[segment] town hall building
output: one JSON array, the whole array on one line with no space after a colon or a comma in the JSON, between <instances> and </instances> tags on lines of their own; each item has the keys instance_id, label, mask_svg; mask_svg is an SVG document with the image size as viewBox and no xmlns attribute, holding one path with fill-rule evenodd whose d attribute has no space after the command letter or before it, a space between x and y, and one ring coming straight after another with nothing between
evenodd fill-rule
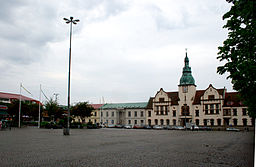
<instances>
[{"instance_id":1,"label":"town hall building","mask_svg":"<svg viewBox=\"0 0 256 167\"><path fill-rule=\"evenodd\" d=\"M191 67L189 65L189 59L186 52L183 70L178 87L178 91L174 92L165 92L162 88L157 92L155 96L150 98L146 109L147 115L146 124L153 125L178 125L185 126L186 123L193 123L199 126L209 126L213 127L228 126L249 126L253 125L253 120L248 115L246 106L244 106L237 92L229 92L224 88L218 89L210 84L207 89L203 90L196 90L195 80L192 75Z\"/></svg>"}]
</instances>

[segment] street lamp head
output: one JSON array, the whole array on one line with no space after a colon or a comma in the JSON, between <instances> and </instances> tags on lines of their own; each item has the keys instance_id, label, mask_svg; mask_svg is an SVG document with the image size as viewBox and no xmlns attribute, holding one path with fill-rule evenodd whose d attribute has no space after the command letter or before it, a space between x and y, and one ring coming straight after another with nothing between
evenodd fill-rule
<instances>
[{"instance_id":1,"label":"street lamp head","mask_svg":"<svg viewBox=\"0 0 256 167\"><path fill-rule=\"evenodd\" d=\"M77 19L75 20L73 21L75 22L79 22L81 20Z\"/></svg>"},{"instance_id":2,"label":"street lamp head","mask_svg":"<svg viewBox=\"0 0 256 167\"><path fill-rule=\"evenodd\" d=\"M73 20L73 17L71 15L70 20Z\"/></svg>"},{"instance_id":3,"label":"street lamp head","mask_svg":"<svg viewBox=\"0 0 256 167\"><path fill-rule=\"evenodd\" d=\"M68 19L66 18L62 18L66 21L68 21Z\"/></svg>"}]
</instances>

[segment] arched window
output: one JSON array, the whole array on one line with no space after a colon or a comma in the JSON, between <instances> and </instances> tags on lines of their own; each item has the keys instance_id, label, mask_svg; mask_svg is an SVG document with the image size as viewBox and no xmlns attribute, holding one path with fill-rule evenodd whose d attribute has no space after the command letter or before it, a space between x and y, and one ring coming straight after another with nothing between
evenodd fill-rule
<instances>
[{"instance_id":1,"label":"arched window","mask_svg":"<svg viewBox=\"0 0 256 167\"><path fill-rule=\"evenodd\" d=\"M182 113L182 116L189 116L190 112L189 111L189 106L185 105L184 106L183 105L181 109L182 111L181 115Z\"/></svg>"},{"instance_id":2,"label":"arched window","mask_svg":"<svg viewBox=\"0 0 256 167\"><path fill-rule=\"evenodd\" d=\"M199 126L199 119L196 119L195 121L197 126Z\"/></svg>"},{"instance_id":3,"label":"arched window","mask_svg":"<svg viewBox=\"0 0 256 167\"><path fill-rule=\"evenodd\" d=\"M170 120L168 118L166 121L167 126L168 125L170 125Z\"/></svg>"},{"instance_id":4,"label":"arched window","mask_svg":"<svg viewBox=\"0 0 256 167\"><path fill-rule=\"evenodd\" d=\"M207 126L207 119L202 120L204 121L204 126Z\"/></svg>"},{"instance_id":5,"label":"arched window","mask_svg":"<svg viewBox=\"0 0 256 167\"><path fill-rule=\"evenodd\" d=\"M155 125L158 125L158 121L159 120L155 119Z\"/></svg>"},{"instance_id":6,"label":"arched window","mask_svg":"<svg viewBox=\"0 0 256 167\"><path fill-rule=\"evenodd\" d=\"M164 125L164 120L162 118L160 121L161 125Z\"/></svg>"},{"instance_id":7,"label":"arched window","mask_svg":"<svg viewBox=\"0 0 256 167\"><path fill-rule=\"evenodd\" d=\"M233 122L234 126L237 126L237 119L233 119Z\"/></svg>"},{"instance_id":8,"label":"arched window","mask_svg":"<svg viewBox=\"0 0 256 167\"><path fill-rule=\"evenodd\" d=\"M217 122L218 126L221 126L221 119L217 119Z\"/></svg>"},{"instance_id":9,"label":"arched window","mask_svg":"<svg viewBox=\"0 0 256 167\"><path fill-rule=\"evenodd\" d=\"M173 119L173 125L176 125L176 119Z\"/></svg>"},{"instance_id":10,"label":"arched window","mask_svg":"<svg viewBox=\"0 0 256 167\"><path fill-rule=\"evenodd\" d=\"M148 119L148 125L152 126L151 125L151 119Z\"/></svg>"},{"instance_id":11,"label":"arched window","mask_svg":"<svg viewBox=\"0 0 256 167\"><path fill-rule=\"evenodd\" d=\"M214 126L214 119L212 119L210 120L211 126Z\"/></svg>"}]
</instances>

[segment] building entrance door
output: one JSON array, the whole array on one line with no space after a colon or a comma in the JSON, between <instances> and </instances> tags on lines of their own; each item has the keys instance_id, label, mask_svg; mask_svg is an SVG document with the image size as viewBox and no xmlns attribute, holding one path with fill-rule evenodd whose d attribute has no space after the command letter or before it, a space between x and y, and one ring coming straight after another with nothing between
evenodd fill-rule
<instances>
[{"instance_id":1,"label":"building entrance door","mask_svg":"<svg viewBox=\"0 0 256 167\"><path fill-rule=\"evenodd\" d=\"M182 118L180 124L180 126L185 126L187 124L185 123L190 123L191 121L191 119L189 118L184 119L186 118Z\"/></svg>"},{"instance_id":2,"label":"building entrance door","mask_svg":"<svg viewBox=\"0 0 256 167\"><path fill-rule=\"evenodd\" d=\"M230 118L224 118L224 126L229 126L230 122L230 120L229 122Z\"/></svg>"}]
</instances>

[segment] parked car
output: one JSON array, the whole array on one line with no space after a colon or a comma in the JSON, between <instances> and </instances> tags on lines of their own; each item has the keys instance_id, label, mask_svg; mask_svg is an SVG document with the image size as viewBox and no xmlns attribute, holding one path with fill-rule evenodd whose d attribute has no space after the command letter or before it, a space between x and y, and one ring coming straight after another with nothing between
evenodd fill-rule
<instances>
[{"instance_id":1,"label":"parked car","mask_svg":"<svg viewBox=\"0 0 256 167\"><path fill-rule=\"evenodd\" d=\"M170 130L175 130L176 128L176 126L167 126L167 129Z\"/></svg>"},{"instance_id":2,"label":"parked car","mask_svg":"<svg viewBox=\"0 0 256 167\"><path fill-rule=\"evenodd\" d=\"M200 126L199 129L200 130L212 131L212 128L210 127L204 126Z\"/></svg>"},{"instance_id":3,"label":"parked car","mask_svg":"<svg viewBox=\"0 0 256 167\"><path fill-rule=\"evenodd\" d=\"M133 129L143 129L143 126L139 125L135 125L134 124Z\"/></svg>"},{"instance_id":4,"label":"parked car","mask_svg":"<svg viewBox=\"0 0 256 167\"><path fill-rule=\"evenodd\" d=\"M142 128L147 129L151 129L153 128L149 125L146 125Z\"/></svg>"},{"instance_id":5,"label":"parked car","mask_svg":"<svg viewBox=\"0 0 256 167\"><path fill-rule=\"evenodd\" d=\"M199 127L194 123L186 123L186 129L193 130L199 130Z\"/></svg>"},{"instance_id":6,"label":"parked car","mask_svg":"<svg viewBox=\"0 0 256 167\"><path fill-rule=\"evenodd\" d=\"M159 125L156 125L152 127L154 128L152 129L161 130L163 129L163 127Z\"/></svg>"},{"instance_id":7,"label":"parked car","mask_svg":"<svg viewBox=\"0 0 256 167\"><path fill-rule=\"evenodd\" d=\"M114 127L119 128L123 128L125 126L118 124Z\"/></svg>"},{"instance_id":8,"label":"parked car","mask_svg":"<svg viewBox=\"0 0 256 167\"><path fill-rule=\"evenodd\" d=\"M232 131L239 132L240 130L236 128L230 127L225 129L227 130L225 131Z\"/></svg>"},{"instance_id":9,"label":"parked car","mask_svg":"<svg viewBox=\"0 0 256 167\"><path fill-rule=\"evenodd\" d=\"M115 128L115 125L113 124L109 124L111 125L107 125L107 128Z\"/></svg>"},{"instance_id":10,"label":"parked car","mask_svg":"<svg viewBox=\"0 0 256 167\"><path fill-rule=\"evenodd\" d=\"M177 126L176 125L175 130L184 130L186 129L182 126Z\"/></svg>"},{"instance_id":11,"label":"parked car","mask_svg":"<svg viewBox=\"0 0 256 167\"><path fill-rule=\"evenodd\" d=\"M132 125L125 125L124 128L127 129L132 129Z\"/></svg>"}]
</instances>

